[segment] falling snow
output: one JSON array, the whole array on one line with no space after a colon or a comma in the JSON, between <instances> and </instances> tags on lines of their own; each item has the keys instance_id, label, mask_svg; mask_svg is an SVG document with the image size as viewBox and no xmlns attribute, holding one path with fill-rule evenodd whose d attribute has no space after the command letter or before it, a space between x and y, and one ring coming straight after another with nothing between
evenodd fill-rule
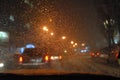
<instances>
[{"instance_id":1,"label":"falling snow","mask_svg":"<svg viewBox=\"0 0 120 80\"><path fill-rule=\"evenodd\" d=\"M14 21L14 16L12 15L10 15L9 19L12 21Z\"/></svg>"},{"instance_id":2,"label":"falling snow","mask_svg":"<svg viewBox=\"0 0 120 80\"><path fill-rule=\"evenodd\" d=\"M8 50L7 54L8 53L15 53L17 47L18 48L23 47L28 43L34 43L38 46L40 47L42 46L46 46L50 48L53 48L59 51L59 53L65 53L65 58L67 53L67 58L73 54L77 52L81 44L86 43L85 48L88 49L87 47L88 45L91 50L91 46L94 50L98 49L97 50L107 46L107 40L106 38L100 30L103 27L96 21L100 21L99 20L97 16L96 5L92 5L95 3L90 0L88 2L84 0L82 2L79 0L0 0L0 31L4 31L9 32L10 36L6 38L9 38L9 41L5 43L1 43L1 39L0 41L0 54L2 49L1 47L6 47ZM66 70L70 70L74 69L76 71L86 71L91 72L93 69L93 72L98 70L99 71L104 73L105 74L107 69L107 73L112 74L112 72L119 75L118 69L112 68L108 63L102 62L105 64L99 64L92 59L93 58L88 58L82 59L83 57L79 58L78 56L74 57L74 55L71 56L73 57L68 58L68 61L66 60L56 66L58 67L56 68L62 69L61 66L58 66L59 65L63 65L65 71ZM119 36L120 34L118 33L115 38L115 42L119 42ZM70 41L74 40L75 44L73 43L75 45L70 45ZM114 24L117 22L112 19L109 20ZM83 53L87 51L85 50L79 50L79 54L81 52ZM0 37L5 37L5 35L1 34ZM107 25L110 22L106 21ZM46 28L45 29L42 27L46 26ZM66 65L67 62L70 65ZM77 61L75 58L78 58ZM79 68L82 66L82 69ZM111 72L110 68L111 69L113 70ZM101 61L101 59L97 61ZM61 37L65 36L64 37L64 38ZM104 66L104 68L101 67Z\"/></svg>"}]
</instances>

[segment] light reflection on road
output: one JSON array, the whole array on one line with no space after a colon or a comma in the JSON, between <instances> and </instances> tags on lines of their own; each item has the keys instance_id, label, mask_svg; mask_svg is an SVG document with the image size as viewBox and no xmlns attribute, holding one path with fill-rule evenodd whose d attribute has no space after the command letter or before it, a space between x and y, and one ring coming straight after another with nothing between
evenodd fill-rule
<instances>
[{"instance_id":1,"label":"light reflection on road","mask_svg":"<svg viewBox=\"0 0 120 80\"><path fill-rule=\"evenodd\" d=\"M33 74L34 72L41 73L41 70L46 73L48 73L48 70L55 70L67 72L71 72L82 73L90 73L97 74L95 73L100 74L109 75L116 76L120 77L120 67L116 67L108 65L106 62L107 61L103 61L104 59L103 60L98 58L99 59L91 58L88 54L88 56L75 55L72 55L68 56L63 56L62 60L60 61L53 61L51 62L51 66L44 67L40 67L36 69L35 68L33 69L26 69L26 70L18 69L16 70L22 70L23 72L27 70L28 70L32 70ZM1 70L1 72L9 72L9 70ZM103 63L100 63L101 62Z\"/></svg>"}]
</instances>

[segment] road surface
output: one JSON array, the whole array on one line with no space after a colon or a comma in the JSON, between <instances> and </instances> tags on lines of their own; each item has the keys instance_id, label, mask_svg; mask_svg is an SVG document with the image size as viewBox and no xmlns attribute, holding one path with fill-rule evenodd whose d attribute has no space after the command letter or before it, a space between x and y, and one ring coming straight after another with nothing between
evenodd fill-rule
<instances>
[{"instance_id":1,"label":"road surface","mask_svg":"<svg viewBox=\"0 0 120 80\"><path fill-rule=\"evenodd\" d=\"M18 71L18 73L23 70L23 72L30 73L31 71L31 75L34 71L36 74L39 74L39 72L43 72L46 73L47 71L43 69L48 69L48 70L52 69L53 70L57 70L69 72L85 73L96 74L100 74L109 75L113 76L120 77L120 67L115 65L112 65L108 64L106 60L99 58L93 58L88 55L68 55L70 56L66 55L68 56L63 56L63 58L60 62L58 61L54 61L51 63L51 67L45 67L38 69L24 69L8 70L1 70L1 74L3 72L13 72L17 73Z\"/></svg>"}]
</instances>

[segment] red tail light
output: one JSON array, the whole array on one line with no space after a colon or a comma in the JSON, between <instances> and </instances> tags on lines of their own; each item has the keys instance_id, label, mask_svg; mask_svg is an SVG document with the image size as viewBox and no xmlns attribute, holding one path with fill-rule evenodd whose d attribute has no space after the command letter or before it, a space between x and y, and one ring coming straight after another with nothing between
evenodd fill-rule
<instances>
[{"instance_id":1,"label":"red tail light","mask_svg":"<svg viewBox=\"0 0 120 80\"><path fill-rule=\"evenodd\" d=\"M45 61L48 61L49 59L49 57L47 56L45 56Z\"/></svg>"},{"instance_id":2,"label":"red tail light","mask_svg":"<svg viewBox=\"0 0 120 80\"><path fill-rule=\"evenodd\" d=\"M97 56L101 55L99 54L101 53L97 53Z\"/></svg>"},{"instance_id":3,"label":"red tail light","mask_svg":"<svg viewBox=\"0 0 120 80\"><path fill-rule=\"evenodd\" d=\"M118 58L118 54L116 54L116 58Z\"/></svg>"},{"instance_id":4,"label":"red tail light","mask_svg":"<svg viewBox=\"0 0 120 80\"><path fill-rule=\"evenodd\" d=\"M96 54L93 53L90 55L94 56Z\"/></svg>"},{"instance_id":5,"label":"red tail light","mask_svg":"<svg viewBox=\"0 0 120 80\"><path fill-rule=\"evenodd\" d=\"M22 63L23 61L23 57L19 57L19 62Z\"/></svg>"}]
</instances>

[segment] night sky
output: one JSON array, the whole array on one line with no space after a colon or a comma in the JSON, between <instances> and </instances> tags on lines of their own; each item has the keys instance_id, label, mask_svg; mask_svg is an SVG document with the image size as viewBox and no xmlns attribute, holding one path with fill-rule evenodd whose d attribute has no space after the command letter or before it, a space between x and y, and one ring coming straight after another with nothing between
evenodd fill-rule
<instances>
[{"instance_id":1,"label":"night sky","mask_svg":"<svg viewBox=\"0 0 120 80\"><path fill-rule=\"evenodd\" d=\"M99 21L99 19L97 13L97 8L99 5L95 4L100 2L96 2L92 0L83 0L85 1L81 0L83 1L79 0L68 0L70 1L66 0L67 1L62 0L60 4L58 3L60 11L61 12L63 12L66 17L68 14L68 21L66 22L70 22L67 24L69 25L70 33L71 34L81 42L85 42L84 41L89 43L90 44L95 47L98 46L96 47L101 47L106 46L106 41L101 31L101 27L104 27L100 25L102 25ZM68 27L67 25L66 28Z\"/></svg>"},{"instance_id":2,"label":"night sky","mask_svg":"<svg viewBox=\"0 0 120 80\"><path fill-rule=\"evenodd\" d=\"M101 26L99 22L99 20L97 16L97 11L96 9L97 5L96 5L94 0L0 0L0 27L1 31L5 26L6 28L4 29L11 29L11 27L17 31L15 32L20 32L28 30L31 31L31 29L38 27L39 27L45 24L50 25L50 28L54 30L58 35L64 35L69 36L70 39L75 40L78 42L84 41L96 47L96 46L100 47L101 46L107 46L105 45L100 45L106 43L103 35L101 32L100 28ZM52 23L50 23L47 21L51 18L52 19ZM13 17L10 17L11 16Z\"/></svg>"}]
</instances>

